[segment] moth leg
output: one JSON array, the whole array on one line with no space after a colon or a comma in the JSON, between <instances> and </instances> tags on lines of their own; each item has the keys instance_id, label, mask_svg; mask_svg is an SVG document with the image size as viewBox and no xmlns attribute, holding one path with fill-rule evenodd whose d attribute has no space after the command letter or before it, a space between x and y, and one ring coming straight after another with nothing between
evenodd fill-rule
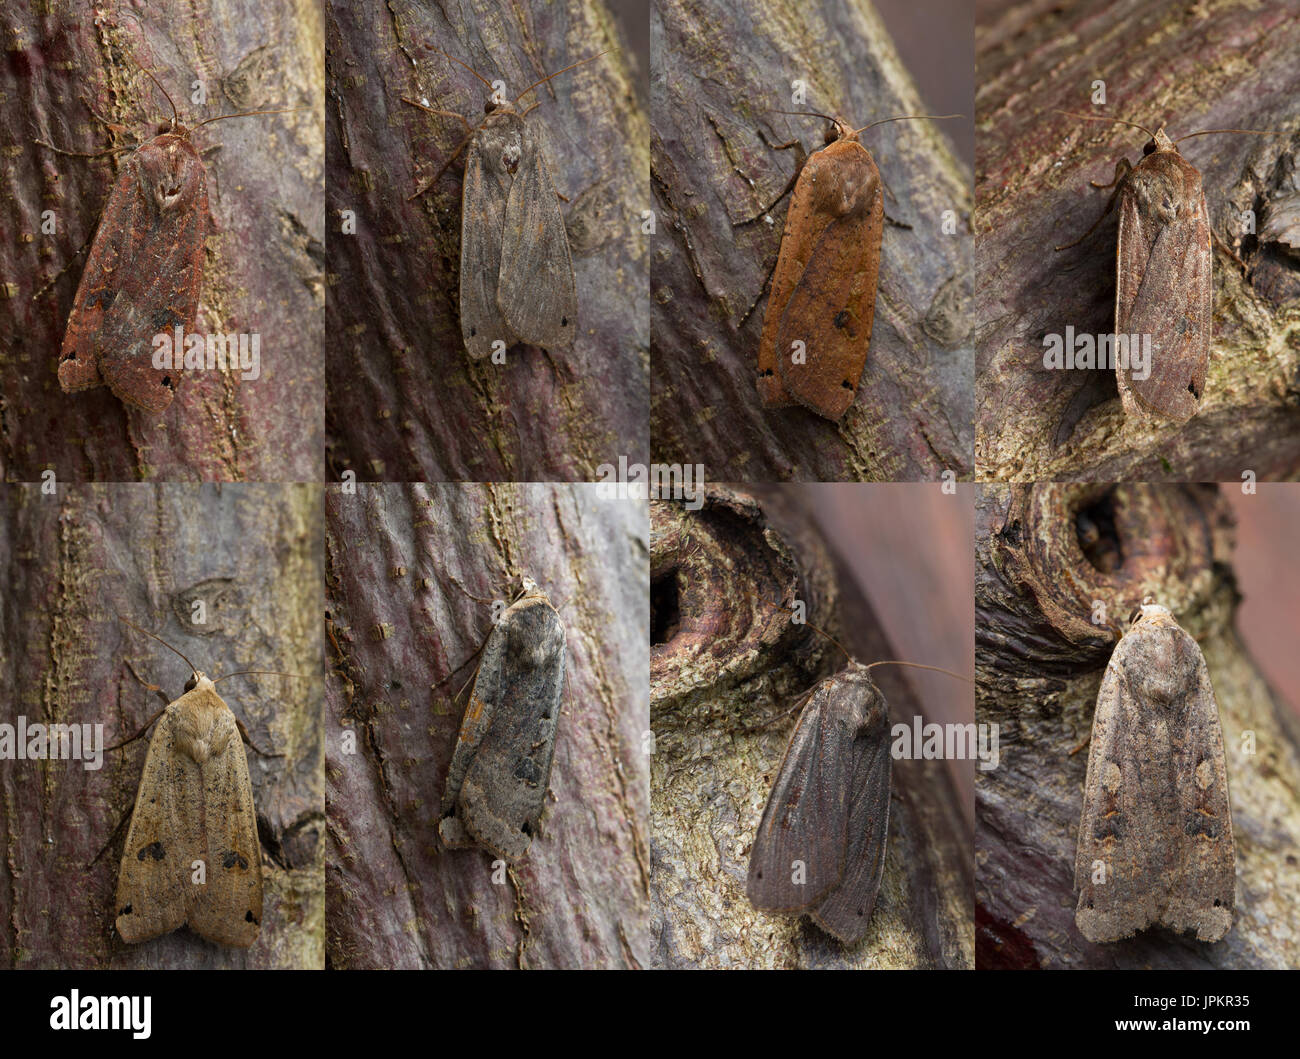
<instances>
[{"instance_id":1,"label":"moth leg","mask_svg":"<svg viewBox=\"0 0 1300 1059\"><path fill-rule=\"evenodd\" d=\"M88 96L82 95L81 100L93 117L114 132L123 131L127 128L120 123L115 122L101 115L95 108Z\"/></svg>"},{"instance_id":2,"label":"moth leg","mask_svg":"<svg viewBox=\"0 0 1300 1059\"><path fill-rule=\"evenodd\" d=\"M57 153L74 157L99 158L135 150L137 145L131 145L113 148L97 152L82 152L65 150L40 139L34 139L33 142Z\"/></svg>"},{"instance_id":3,"label":"moth leg","mask_svg":"<svg viewBox=\"0 0 1300 1059\"><path fill-rule=\"evenodd\" d=\"M32 295L30 300L34 302L52 289L62 277L66 273L76 264L76 260L93 244L93 234L74 254L67 264L62 268L46 283Z\"/></svg>"},{"instance_id":4,"label":"moth leg","mask_svg":"<svg viewBox=\"0 0 1300 1059\"><path fill-rule=\"evenodd\" d=\"M1218 244L1219 248L1231 258L1240 268L1244 277L1248 277L1248 267L1244 261L1224 240L1220 238L1215 230L1211 226L1210 231L1212 241Z\"/></svg>"},{"instance_id":5,"label":"moth leg","mask_svg":"<svg viewBox=\"0 0 1300 1059\"><path fill-rule=\"evenodd\" d=\"M737 325L737 329L743 328L746 322L753 313L758 304L762 301L769 290L772 278L779 264L779 255L773 262L767 274L758 294Z\"/></svg>"},{"instance_id":6,"label":"moth leg","mask_svg":"<svg viewBox=\"0 0 1300 1059\"><path fill-rule=\"evenodd\" d=\"M123 827L131 819L131 813L129 812L122 815L108 840L92 860L86 867L87 870L92 867L115 842Z\"/></svg>"},{"instance_id":7,"label":"moth leg","mask_svg":"<svg viewBox=\"0 0 1300 1059\"><path fill-rule=\"evenodd\" d=\"M429 107L423 104L405 97L401 97L403 102L407 103L432 114L454 117L461 121L465 127L467 135L471 135L475 131L463 114L457 112L447 111Z\"/></svg>"},{"instance_id":8,"label":"moth leg","mask_svg":"<svg viewBox=\"0 0 1300 1059\"><path fill-rule=\"evenodd\" d=\"M892 226L902 229L909 230L913 230L913 226L904 222L896 221L887 214L883 214L884 220Z\"/></svg>"},{"instance_id":9,"label":"moth leg","mask_svg":"<svg viewBox=\"0 0 1300 1059\"><path fill-rule=\"evenodd\" d=\"M1114 207L1115 202L1132 167L1126 158L1121 158L1116 165L1114 178L1110 183L1100 184L1094 181L1090 181L1091 185L1099 189L1115 187L1102 213L1093 224L1082 236L1070 243L1055 247L1055 251L1061 251L1078 245L1087 239Z\"/></svg>"},{"instance_id":10,"label":"moth leg","mask_svg":"<svg viewBox=\"0 0 1300 1059\"><path fill-rule=\"evenodd\" d=\"M796 139L782 144L772 145L771 150L784 150L794 148L798 151L795 170L781 193L766 207L753 216L738 222L733 222L732 228L743 227L765 216L787 195L792 191L807 159L800 140Z\"/></svg>"},{"instance_id":11,"label":"moth leg","mask_svg":"<svg viewBox=\"0 0 1300 1059\"><path fill-rule=\"evenodd\" d=\"M282 758L286 756L282 753L271 753L262 751L252 740L243 722L237 717L235 717L237 727L242 739L254 752L263 757L267 757Z\"/></svg>"},{"instance_id":12,"label":"moth leg","mask_svg":"<svg viewBox=\"0 0 1300 1059\"><path fill-rule=\"evenodd\" d=\"M422 186L412 195L408 197L407 201L411 201L421 196L433 186L469 143L475 130L469 123L465 116L456 112L446 111L426 106L406 97L402 97L403 101L429 113L434 114L455 117L460 120L465 127L467 134L465 138L453 153L435 174L433 178Z\"/></svg>"},{"instance_id":13,"label":"moth leg","mask_svg":"<svg viewBox=\"0 0 1300 1059\"><path fill-rule=\"evenodd\" d=\"M1127 177L1132 168L1127 158L1122 157L1116 164L1113 178L1111 182L1103 184L1095 181L1089 181L1093 187L1100 189L1116 187Z\"/></svg>"},{"instance_id":14,"label":"moth leg","mask_svg":"<svg viewBox=\"0 0 1300 1059\"><path fill-rule=\"evenodd\" d=\"M168 706L163 706L135 734L124 740L104 749L109 750L114 750L123 747L140 738L158 719L166 710Z\"/></svg>"}]
</instances>

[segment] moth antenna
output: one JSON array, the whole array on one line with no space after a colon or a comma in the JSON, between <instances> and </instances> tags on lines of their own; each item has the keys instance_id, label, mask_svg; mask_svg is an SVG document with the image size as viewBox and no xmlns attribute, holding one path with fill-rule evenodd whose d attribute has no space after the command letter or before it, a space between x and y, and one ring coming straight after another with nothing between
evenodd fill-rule
<instances>
[{"instance_id":1,"label":"moth antenna","mask_svg":"<svg viewBox=\"0 0 1300 1059\"><path fill-rule=\"evenodd\" d=\"M531 90L561 74L599 58L608 53L608 48L607 50L569 65L533 83L516 97L514 101L516 103Z\"/></svg>"},{"instance_id":2,"label":"moth antenna","mask_svg":"<svg viewBox=\"0 0 1300 1059\"><path fill-rule=\"evenodd\" d=\"M460 65L471 72L476 77L489 89L493 88L492 84L472 67L441 49L435 47L434 50L439 52L452 61Z\"/></svg>"},{"instance_id":3,"label":"moth antenna","mask_svg":"<svg viewBox=\"0 0 1300 1059\"><path fill-rule=\"evenodd\" d=\"M119 614L117 616L120 621L162 644L182 658L190 666L192 673L198 673L197 668L183 653L160 637L145 629Z\"/></svg>"},{"instance_id":4,"label":"moth antenna","mask_svg":"<svg viewBox=\"0 0 1300 1059\"><path fill-rule=\"evenodd\" d=\"M813 116L818 117L833 123L837 120L830 115L819 112L811 111L799 111L799 112L780 110L766 111L766 113L773 114L781 114L795 116Z\"/></svg>"},{"instance_id":5,"label":"moth antenna","mask_svg":"<svg viewBox=\"0 0 1300 1059\"><path fill-rule=\"evenodd\" d=\"M1287 135L1288 133L1283 130L1256 130L1234 129L1212 129L1210 130L1203 130L1182 136L1173 141L1175 144L1183 140L1197 136L1222 133L1232 133L1266 135Z\"/></svg>"},{"instance_id":6,"label":"moth antenna","mask_svg":"<svg viewBox=\"0 0 1300 1059\"><path fill-rule=\"evenodd\" d=\"M310 675L304 674L280 672L281 671L237 671L237 672L226 674L212 681L214 685L226 679L237 676L248 675L272 675L295 678L310 679Z\"/></svg>"},{"instance_id":7,"label":"moth antenna","mask_svg":"<svg viewBox=\"0 0 1300 1059\"><path fill-rule=\"evenodd\" d=\"M192 127L196 129L202 126L216 121L250 116L291 113L311 109L305 106L260 110L223 115L203 120Z\"/></svg>"},{"instance_id":8,"label":"moth antenna","mask_svg":"<svg viewBox=\"0 0 1300 1059\"><path fill-rule=\"evenodd\" d=\"M1085 120L1104 121L1128 125L1141 130L1154 140L1156 134L1144 126L1127 120L1105 116L1091 115L1069 111L1058 108L1051 108L1060 113Z\"/></svg>"},{"instance_id":9,"label":"moth antenna","mask_svg":"<svg viewBox=\"0 0 1300 1059\"><path fill-rule=\"evenodd\" d=\"M874 122L855 131L855 135L859 134L873 127L894 121L907 120L948 120L963 117L961 114L951 114L949 115L909 115L892 117Z\"/></svg>"},{"instance_id":10,"label":"moth antenna","mask_svg":"<svg viewBox=\"0 0 1300 1059\"><path fill-rule=\"evenodd\" d=\"M805 620L799 623L804 625L818 633L837 647L845 656L849 661L853 661L853 657L841 643L828 633L812 623ZM765 601L775 608L784 610L793 615L794 610L779 603L774 603L770 601Z\"/></svg>"},{"instance_id":11,"label":"moth antenna","mask_svg":"<svg viewBox=\"0 0 1300 1059\"><path fill-rule=\"evenodd\" d=\"M166 89L151 71L146 67L140 67L150 78L164 95L167 100L172 111L172 121L173 125L178 124L179 120L177 112L173 101Z\"/></svg>"},{"instance_id":12,"label":"moth antenna","mask_svg":"<svg viewBox=\"0 0 1300 1059\"><path fill-rule=\"evenodd\" d=\"M940 667L898 660L882 660L868 664L865 668L869 670L879 665L899 665L939 672L946 674L974 685L974 679L944 668Z\"/></svg>"}]
</instances>

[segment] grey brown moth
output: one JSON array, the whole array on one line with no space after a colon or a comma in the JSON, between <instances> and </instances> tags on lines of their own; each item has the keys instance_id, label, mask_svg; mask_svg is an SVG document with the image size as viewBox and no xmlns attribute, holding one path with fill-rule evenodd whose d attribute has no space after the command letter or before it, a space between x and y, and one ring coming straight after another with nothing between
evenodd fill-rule
<instances>
[{"instance_id":1,"label":"grey brown moth","mask_svg":"<svg viewBox=\"0 0 1300 1059\"><path fill-rule=\"evenodd\" d=\"M753 907L766 911L806 914L845 945L854 945L865 936L882 876L890 806L891 765L888 711L885 698L870 678L867 666L852 660L846 668L817 684L800 714L766 804L751 851L746 892Z\"/></svg>"},{"instance_id":2,"label":"grey brown moth","mask_svg":"<svg viewBox=\"0 0 1300 1059\"><path fill-rule=\"evenodd\" d=\"M480 360L520 342L560 353L571 348L577 324L577 299L569 246L556 191L537 139L524 117L533 107L518 110L518 101L540 84L598 56L571 65L532 84L512 101L501 98L497 88L467 65L447 55L479 78L492 93L484 103L485 120L469 130L468 138L454 156L467 147L462 195L459 309L463 339L471 357ZM407 102L433 113L451 113L434 110L407 98Z\"/></svg>"},{"instance_id":3,"label":"grey brown moth","mask_svg":"<svg viewBox=\"0 0 1300 1059\"><path fill-rule=\"evenodd\" d=\"M506 609L487 639L459 732L445 786L438 832L445 848L481 847L511 863L527 854L545 803L563 698L566 645L565 627L545 594L531 578L524 578L514 602Z\"/></svg>"},{"instance_id":4,"label":"grey brown moth","mask_svg":"<svg viewBox=\"0 0 1300 1059\"><path fill-rule=\"evenodd\" d=\"M1096 943L1117 941L1154 925L1195 934L1199 941L1220 941L1232 926L1235 884L1234 846L1223 742L1217 706L1204 658L1197 644L1164 607L1147 602L1115 648L1102 681L1094 717L1076 859L1075 882L1079 895L1075 921L1084 938Z\"/></svg>"}]
</instances>

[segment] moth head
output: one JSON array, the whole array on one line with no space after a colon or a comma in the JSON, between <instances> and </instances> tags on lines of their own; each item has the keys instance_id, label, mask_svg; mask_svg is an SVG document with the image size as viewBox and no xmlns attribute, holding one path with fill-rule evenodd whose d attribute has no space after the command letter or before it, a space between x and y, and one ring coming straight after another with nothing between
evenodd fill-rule
<instances>
[{"instance_id":1,"label":"moth head","mask_svg":"<svg viewBox=\"0 0 1300 1059\"><path fill-rule=\"evenodd\" d=\"M857 140L858 136L852 125L841 118L837 117L828 121L823 134L825 144L829 145L841 139Z\"/></svg>"},{"instance_id":2,"label":"moth head","mask_svg":"<svg viewBox=\"0 0 1300 1059\"><path fill-rule=\"evenodd\" d=\"M204 684L211 686L212 682L202 672L195 670L191 675L186 682L183 690L187 693Z\"/></svg>"},{"instance_id":3,"label":"moth head","mask_svg":"<svg viewBox=\"0 0 1300 1059\"><path fill-rule=\"evenodd\" d=\"M1153 138L1144 145L1142 153L1146 156L1161 151L1177 151L1177 149L1165 132L1162 125L1156 132Z\"/></svg>"}]
</instances>

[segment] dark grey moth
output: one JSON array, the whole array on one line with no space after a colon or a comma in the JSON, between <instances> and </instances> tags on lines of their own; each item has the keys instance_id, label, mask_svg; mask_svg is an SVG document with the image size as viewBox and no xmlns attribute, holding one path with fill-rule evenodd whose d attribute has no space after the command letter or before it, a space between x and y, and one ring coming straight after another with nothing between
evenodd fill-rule
<instances>
[{"instance_id":1,"label":"dark grey moth","mask_svg":"<svg viewBox=\"0 0 1300 1059\"><path fill-rule=\"evenodd\" d=\"M845 669L823 680L812 692L799 717L766 804L751 851L747 887L750 904L762 911L806 914L845 945L854 945L865 936L882 875L890 806L891 765L887 703L863 664L851 660Z\"/></svg>"},{"instance_id":2,"label":"dark grey moth","mask_svg":"<svg viewBox=\"0 0 1300 1059\"><path fill-rule=\"evenodd\" d=\"M522 858L528 851L541 816L548 787L564 687L566 642L565 627L544 593L530 578L523 578L520 593L502 615L487 640L459 732L443 795L439 835L446 848L482 847L510 863Z\"/></svg>"},{"instance_id":3,"label":"dark grey moth","mask_svg":"<svg viewBox=\"0 0 1300 1059\"><path fill-rule=\"evenodd\" d=\"M1154 925L1194 933L1199 941L1220 941L1232 926L1235 888L1234 846L1223 743L1217 707L1205 660L1196 642L1162 606L1146 602L1114 650L1101 685L1093 725L1076 859L1075 884L1079 894L1075 923L1089 942L1115 942Z\"/></svg>"}]
</instances>

